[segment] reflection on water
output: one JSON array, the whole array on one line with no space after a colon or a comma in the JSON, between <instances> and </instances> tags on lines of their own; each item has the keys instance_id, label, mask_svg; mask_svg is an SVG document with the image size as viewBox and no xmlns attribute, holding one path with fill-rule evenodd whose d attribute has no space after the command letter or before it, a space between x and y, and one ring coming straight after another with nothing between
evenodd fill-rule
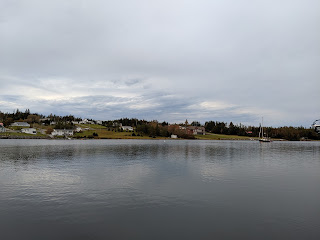
<instances>
[{"instance_id":1,"label":"reflection on water","mask_svg":"<svg viewBox=\"0 0 320 240\"><path fill-rule=\"evenodd\" d=\"M264 144L250 141L186 141L102 140L97 141L11 140L0 140L0 239L7 239L182 239L228 239L232 238L257 239L318 239L320 235L319 225L320 219L320 142L276 142Z\"/></svg>"}]
</instances>

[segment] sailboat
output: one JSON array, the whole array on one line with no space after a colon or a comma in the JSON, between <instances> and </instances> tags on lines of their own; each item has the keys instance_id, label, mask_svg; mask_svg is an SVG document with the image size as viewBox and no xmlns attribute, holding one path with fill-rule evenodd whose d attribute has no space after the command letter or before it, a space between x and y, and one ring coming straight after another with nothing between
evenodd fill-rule
<instances>
[{"instance_id":1,"label":"sailboat","mask_svg":"<svg viewBox=\"0 0 320 240\"><path fill-rule=\"evenodd\" d=\"M259 137L259 141L262 142L271 142L271 139L267 137L264 136L263 127L263 119L262 117L262 122L260 126Z\"/></svg>"}]
</instances>

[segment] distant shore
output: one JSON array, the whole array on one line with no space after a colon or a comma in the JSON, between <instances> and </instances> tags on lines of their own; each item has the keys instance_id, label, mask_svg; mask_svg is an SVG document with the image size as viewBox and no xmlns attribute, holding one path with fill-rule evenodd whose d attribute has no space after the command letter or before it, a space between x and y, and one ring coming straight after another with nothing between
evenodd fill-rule
<instances>
[{"instance_id":1,"label":"distant shore","mask_svg":"<svg viewBox=\"0 0 320 240\"><path fill-rule=\"evenodd\" d=\"M59 138L53 138L49 136L41 136L35 135L37 136L29 135L8 135L0 134L0 139L30 139L57 140L219 140L223 141L227 140L240 141L258 141L258 138L253 138L237 136L217 134L218 135L212 134L197 136L195 136L195 139L189 139L177 138L177 139L161 137L139 137L135 136L113 137L106 137L84 138L75 138L71 137L67 138L57 137ZM280 139L273 139L271 140L276 142L280 141L288 141L290 140ZM299 140L302 141L318 141L316 140L311 140L308 139L304 140Z\"/></svg>"}]
</instances>

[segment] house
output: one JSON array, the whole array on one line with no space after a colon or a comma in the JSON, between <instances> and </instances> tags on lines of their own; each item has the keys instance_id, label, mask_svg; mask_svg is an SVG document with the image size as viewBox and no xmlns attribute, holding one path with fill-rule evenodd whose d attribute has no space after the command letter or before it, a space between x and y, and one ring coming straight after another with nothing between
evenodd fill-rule
<instances>
[{"instance_id":1,"label":"house","mask_svg":"<svg viewBox=\"0 0 320 240\"><path fill-rule=\"evenodd\" d=\"M38 121L43 125L49 125L51 120L49 119L51 118L42 118Z\"/></svg>"},{"instance_id":2,"label":"house","mask_svg":"<svg viewBox=\"0 0 320 240\"><path fill-rule=\"evenodd\" d=\"M133 127L129 126L121 126L122 130L127 131L133 131Z\"/></svg>"},{"instance_id":3,"label":"house","mask_svg":"<svg viewBox=\"0 0 320 240\"><path fill-rule=\"evenodd\" d=\"M22 134L23 133L32 134L36 134L37 132L38 131L34 128L25 128L21 129Z\"/></svg>"},{"instance_id":4,"label":"house","mask_svg":"<svg viewBox=\"0 0 320 240\"><path fill-rule=\"evenodd\" d=\"M6 132L6 130L3 124L4 123L0 123L0 132Z\"/></svg>"},{"instance_id":5,"label":"house","mask_svg":"<svg viewBox=\"0 0 320 240\"><path fill-rule=\"evenodd\" d=\"M50 121L50 118L41 118L39 121L41 122Z\"/></svg>"},{"instance_id":6,"label":"house","mask_svg":"<svg viewBox=\"0 0 320 240\"><path fill-rule=\"evenodd\" d=\"M9 126L16 127L31 127L29 126L31 125L26 122L15 122L13 123Z\"/></svg>"},{"instance_id":7,"label":"house","mask_svg":"<svg viewBox=\"0 0 320 240\"><path fill-rule=\"evenodd\" d=\"M80 120L79 124L94 124L94 122L87 119L85 119L81 121Z\"/></svg>"},{"instance_id":8,"label":"house","mask_svg":"<svg viewBox=\"0 0 320 240\"><path fill-rule=\"evenodd\" d=\"M205 129L204 127L194 126L188 126L187 128L187 132L188 134L199 135L205 135Z\"/></svg>"},{"instance_id":9,"label":"house","mask_svg":"<svg viewBox=\"0 0 320 240\"><path fill-rule=\"evenodd\" d=\"M204 127L196 126L186 126L188 127L183 126L179 126L179 130L191 135L205 135L205 129Z\"/></svg>"},{"instance_id":10,"label":"house","mask_svg":"<svg viewBox=\"0 0 320 240\"><path fill-rule=\"evenodd\" d=\"M96 120L96 122L95 120L96 124L101 125L103 124L103 121L101 120Z\"/></svg>"},{"instance_id":11,"label":"house","mask_svg":"<svg viewBox=\"0 0 320 240\"><path fill-rule=\"evenodd\" d=\"M74 132L74 130L72 129L54 129L52 133L50 134L53 136L73 136Z\"/></svg>"},{"instance_id":12,"label":"house","mask_svg":"<svg viewBox=\"0 0 320 240\"><path fill-rule=\"evenodd\" d=\"M75 132L81 132L83 129L81 127L77 126L75 129Z\"/></svg>"}]
</instances>

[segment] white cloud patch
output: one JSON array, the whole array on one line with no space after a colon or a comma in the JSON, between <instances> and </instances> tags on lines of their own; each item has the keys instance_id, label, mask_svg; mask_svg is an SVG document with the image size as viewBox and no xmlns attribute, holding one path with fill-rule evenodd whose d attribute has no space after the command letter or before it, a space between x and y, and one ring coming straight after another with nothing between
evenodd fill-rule
<instances>
[{"instance_id":1,"label":"white cloud patch","mask_svg":"<svg viewBox=\"0 0 320 240\"><path fill-rule=\"evenodd\" d=\"M213 101L210 101L212 102L204 101L206 102L202 102L198 105L202 108L206 110L215 110L228 109L234 107L235 107L235 105L227 103L216 101L217 102ZM192 105L194 106L192 107L198 107L196 106Z\"/></svg>"}]
</instances>

